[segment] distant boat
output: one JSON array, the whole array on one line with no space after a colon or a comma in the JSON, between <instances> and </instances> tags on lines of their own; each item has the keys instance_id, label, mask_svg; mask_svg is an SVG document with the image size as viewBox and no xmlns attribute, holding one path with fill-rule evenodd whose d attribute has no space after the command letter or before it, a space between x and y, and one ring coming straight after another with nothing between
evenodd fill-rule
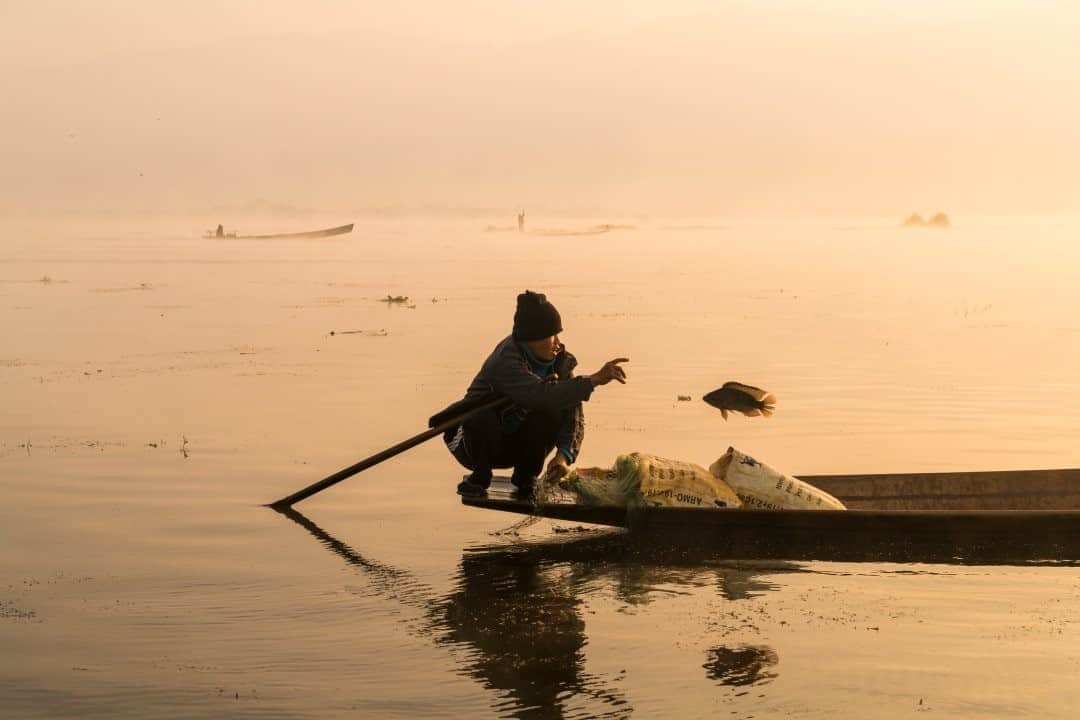
<instances>
[{"instance_id":1,"label":"distant boat","mask_svg":"<svg viewBox=\"0 0 1080 720\"><path fill-rule=\"evenodd\" d=\"M350 233L355 225L349 224L326 229L312 231L292 233L284 233L257 235L241 235L234 233L228 233L219 236L213 231L207 231L203 237L212 238L220 237L227 239L293 239L316 238L328 237Z\"/></svg>"}]
</instances>

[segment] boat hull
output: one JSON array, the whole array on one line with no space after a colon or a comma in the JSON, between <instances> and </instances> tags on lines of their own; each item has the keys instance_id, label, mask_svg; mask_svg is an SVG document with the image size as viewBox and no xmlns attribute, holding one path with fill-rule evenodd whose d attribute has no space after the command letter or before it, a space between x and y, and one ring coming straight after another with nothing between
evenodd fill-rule
<instances>
[{"instance_id":1,"label":"boat hull","mask_svg":"<svg viewBox=\"0 0 1080 720\"><path fill-rule=\"evenodd\" d=\"M563 492L538 505L515 497L507 480L497 477L486 497L461 499L465 505L571 521L623 527L641 542L709 548L712 553L733 558L807 559L850 561L947 562L1080 561L1080 469L983 473L938 473L883 475L800 476L846 503L848 510L766 510L657 507L632 509L582 506Z\"/></svg>"},{"instance_id":2,"label":"boat hull","mask_svg":"<svg viewBox=\"0 0 1080 720\"><path fill-rule=\"evenodd\" d=\"M330 237L349 233L353 230L354 224L350 223L345 225L319 230L294 233L286 233L255 235L240 235L235 233L231 233L219 236L211 232L206 233L205 237L211 238L232 239L305 239Z\"/></svg>"}]
</instances>

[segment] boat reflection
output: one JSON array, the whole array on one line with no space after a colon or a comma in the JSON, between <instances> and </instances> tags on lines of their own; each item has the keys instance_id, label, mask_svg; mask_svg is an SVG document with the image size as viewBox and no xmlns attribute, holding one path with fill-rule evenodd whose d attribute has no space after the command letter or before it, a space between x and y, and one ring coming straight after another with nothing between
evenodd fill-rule
<instances>
[{"instance_id":1,"label":"boat reflection","mask_svg":"<svg viewBox=\"0 0 1080 720\"><path fill-rule=\"evenodd\" d=\"M800 570L796 564L774 562L735 567L720 565L701 554L678 548L643 547L620 532L589 531L542 542L514 542L465 549L452 589L444 595L416 580L409 572L367 558L291 508L281 513L303 527L325 547L362 572L378 594L415 609L422 619L402 620L413 632L453 649L462 673L506 698L494 709L510 717L627 717L634 711L620 683L626 676L594 674L585 669L586 626L581 598L601 587L628 604L640 605L662 599L689 587L714 587L719 595L732 601L747 598L774 588L762 575ZM776 677L777 652L766 646L711 647L703 665L706 677L721 685L734 687L765 683Z\"/></svg>"}]
</instances>

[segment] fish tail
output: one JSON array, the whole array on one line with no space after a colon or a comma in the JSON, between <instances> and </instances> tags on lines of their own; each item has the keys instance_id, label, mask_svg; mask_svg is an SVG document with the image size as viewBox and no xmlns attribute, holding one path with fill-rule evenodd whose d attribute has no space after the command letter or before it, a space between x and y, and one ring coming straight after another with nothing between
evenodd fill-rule
<instances>
[{"instance_id":1,"label":"fish tail","mask_svg":"<svg viewBox=\"0 0 1080 720\"><path fill-rule=\"evenodd\" d=\"M762 405L761 410L762 414L766 417L770 417L773 415L775 408L776 400L775 396L771 394L767 394L761 401Z\"/></svg>"}]
</instances>

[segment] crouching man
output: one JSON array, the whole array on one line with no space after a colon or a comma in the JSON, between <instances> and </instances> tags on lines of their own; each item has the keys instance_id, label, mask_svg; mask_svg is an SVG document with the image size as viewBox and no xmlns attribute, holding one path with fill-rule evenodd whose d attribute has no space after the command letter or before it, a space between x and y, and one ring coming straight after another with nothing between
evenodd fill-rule
<instances>
[{"instance_id":1,"label":"crouching man","mask_svg":"<svg viewBox=\"0 0 1080 720\"><path fill-rule=\"evenodd\" d=\"M563 331L560 314L544 295L527 290L518 296L511 336L502 340L483 364L462 400L431 418L431 425L441 424L484 398L509 397L509 404L480 412L445 433L444 440L451 453L471 474L458 485L457 492L464 496L485 495L495 468L513 468L511 480L519 496L530 495L548 455L555 450L545 472L545 480L554 481L564 476L579 454L584 436L583 402L588 400L596 387L615 381L625 384L626 374L620 363L629 362L628 358L618 358L605 363L597 373L586 376L573 376L577 361L560 342L559 333Z\"/></svg>"}]
</instances>

